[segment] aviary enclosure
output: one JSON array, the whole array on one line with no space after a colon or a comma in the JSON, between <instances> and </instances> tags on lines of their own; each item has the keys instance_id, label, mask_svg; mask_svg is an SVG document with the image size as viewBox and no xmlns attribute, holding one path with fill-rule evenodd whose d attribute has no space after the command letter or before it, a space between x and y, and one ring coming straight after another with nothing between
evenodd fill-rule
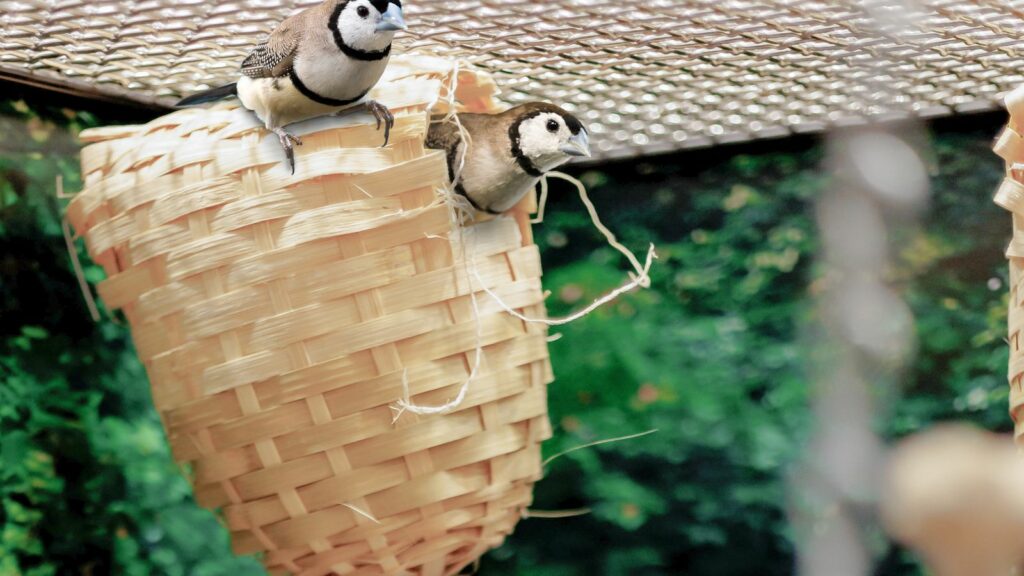
<instances>
[{"instance_id":1,"label":"aviary enclosure","mask_svg":"<svg viewBox=\"0 0 1024 576\"><path fill-rule=\"evenodd\" d=\"M1021 403L1020 231L1024 188L1023 6L1012 2L487 1L373 0L194 2L0 2L0 574L604 574L1009 575L1024 563L1024 469L1011 436Z\"/></svg>"}]
</instances>

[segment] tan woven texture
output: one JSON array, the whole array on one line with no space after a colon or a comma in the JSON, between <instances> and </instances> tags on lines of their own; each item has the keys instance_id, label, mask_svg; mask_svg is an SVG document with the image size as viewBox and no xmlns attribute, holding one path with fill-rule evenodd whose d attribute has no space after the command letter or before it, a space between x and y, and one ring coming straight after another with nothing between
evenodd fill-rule
<instances>
[{"instance_id":1,"label":"tan woven texture","mask_svg":"<svg viewBox=\"0 0 1024 576\"><path fill-rule=\"evenodd\" d=\"M101 129L83 135L95 141L81 155L86 188L69 205L69 219L109 276L98 288L107 305L124 310L176 459L191 466L196 498L205 507L221 508L237 553L261 553L272 574L452 574L504 540L531 501L532 484L541 477L539 442L551 436L546 411L546 384L552 380L544 326L515 320L482 290L475 277L524 315L544 317L539 254L531 239L527 203L510 216L483 222L453 236L448 207L440 201L447 174L442 152L423 149L430 103L442 111L452 63L436 60L398 59L373 95L397 113L390 145L380 148L382 136L365 112L295 125L305 144L297 149L298 173L290 176L275 137L267 137L250 113L230 106L176 112L146 125ZM477 345L483 346L480 369L460 407L445 415L419 416L405 411L393 422L405 379L417 405L439 405L455 397L475 364ZM472 111L492 110L494 85L486 75L461 72L457 97ZM470 296L475 291L479 317Z\"/></svg>"},{"instance_id":2,"label":"tan woven texture","mask_svg":"<svg viewBox=\"0 0 1024 576\"><path fill-rule=\"evenodd\" d=\"M1024 34L1024 4L997 0L920 0L898 26L890 21L895 3L887 0L851 1L757 0L409 0L404 3L411 30L398 36L398 50L420 49L471 59L493 74L510 103L540 99L554 101L579 114L592 131L596 158L614 158L819 130L889 116L930 116L994 108L1002 92L1024 81L1020 39ZM130 0L0 0L0 71L64 84L74 83L124 97L169 103L172 97L206 86L233 80L245 52L287 15L318 0L212 1Z\"/></svg>"},{"instance_id":3,"label":"tan woven texture","mask_svg":"<svg viewBox=\"0 0 1024 576\"><path fill-rule=\"evenodd\" d=\"M1013 237L1006 254L1009 261L1010 283L1010 296L1008 310L1008 342L1010 349L1008 376L1010 388L1010 412L1015 424L1015 437L1018 444L1024 445L1024 340L1024 336L1021 332L1024 325L1024 288L1021 284L1024 279L1024 86L1007 95L1005 103L1010 115L1008 124L996 141L994 149L1006 162L1006 177L996 193L995 202L1012 213Z\"/></svg>"}]
</instances>

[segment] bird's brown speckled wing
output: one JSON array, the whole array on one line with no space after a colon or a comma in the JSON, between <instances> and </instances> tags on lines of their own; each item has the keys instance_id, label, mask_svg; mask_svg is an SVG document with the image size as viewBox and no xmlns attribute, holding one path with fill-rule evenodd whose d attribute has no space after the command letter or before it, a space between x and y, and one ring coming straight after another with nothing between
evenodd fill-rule
<instances>
[{"instance_id":1,"label":"bird's brown speckled wing","mask_svg":"<svg viewBox=\"0 0 1024 576\"><path fill-rule=\"evenodd\" d=\"M285 76L290 72L299 41L302 19L305 13L301 13L286 20L279 25L264 43L257 45L241 64L241 73L251 78L275 78Z\"/></svg>"}]
</instances>

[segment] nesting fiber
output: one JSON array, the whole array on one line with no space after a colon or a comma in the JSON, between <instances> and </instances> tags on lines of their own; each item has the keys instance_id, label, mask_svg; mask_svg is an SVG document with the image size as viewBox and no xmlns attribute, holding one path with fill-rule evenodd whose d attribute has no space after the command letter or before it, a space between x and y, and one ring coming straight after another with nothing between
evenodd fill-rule
<instances>
[{"instance_id":1,"label":"nesting fiber","mask_svg":"<svg viewBox=\"0 0 1024 576\"><path fill-rule=\"evenodd\" d=\"M81 153L85 188L69 206L68 217L108 276L98 289L107 306L124 310L176 460L190 465L196 498L204 507L221 508L238 554L261 553L271 574L453 574L505 539L531 501L532 485L541 475L539 443L551 435L546 410L546 384L552 380L544 327L510 317L471 280L478 274L488 288L528 316L544 316L538 251L530 236L528 206L455 235L442 198L447 172L442 152L423 149L430 111L444 111L453 65L433 58L397 58L373 95L397 114L390 145L381 149L382 135L365 112L293 126L305 143L297 151L298 172L289 175L276 139L262 131L250 114L232 104L176 112L144 126L112 127L83 134L92 144ZM394 415L406 381L414 404L437 405L454 398L475 364L477 345L482 346L481 367L460 407L440 416ZM494 111L494 84L485 76L459 72L457 98L470 111ZM470 296L476 290L478 319ZM466 245L471 263L459 251Z\"/></svg>"}]
</instances>

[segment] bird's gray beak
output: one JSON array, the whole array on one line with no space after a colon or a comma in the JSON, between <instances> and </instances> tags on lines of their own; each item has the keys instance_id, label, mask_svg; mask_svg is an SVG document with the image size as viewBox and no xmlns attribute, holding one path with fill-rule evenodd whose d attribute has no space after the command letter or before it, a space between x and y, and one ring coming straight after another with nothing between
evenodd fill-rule
<instances>
[{"instance_id":1,"label":"bird's gray beak","mask_svg":"<svg viewBox=\"0 0 1024 576\"><path fill-rule=\"evenodd\" d=\"M407 26L404 20L402 9L394 3L389 3L388 7L376 27L376 31L387 31L406 30Z\"/></svg>"},{"instance_id":2,"label":"bird's gray beak","mask_svg":"<svg viewBox=\"0 0 1024 576\"><path fill-rule=\"evenodd\" d=\"M591 157L588 132L582 128L577 134L573 135L568 139L567 143L560 148L562 152L570 156L583 157Z\"/></svg>"}]
</instances>

